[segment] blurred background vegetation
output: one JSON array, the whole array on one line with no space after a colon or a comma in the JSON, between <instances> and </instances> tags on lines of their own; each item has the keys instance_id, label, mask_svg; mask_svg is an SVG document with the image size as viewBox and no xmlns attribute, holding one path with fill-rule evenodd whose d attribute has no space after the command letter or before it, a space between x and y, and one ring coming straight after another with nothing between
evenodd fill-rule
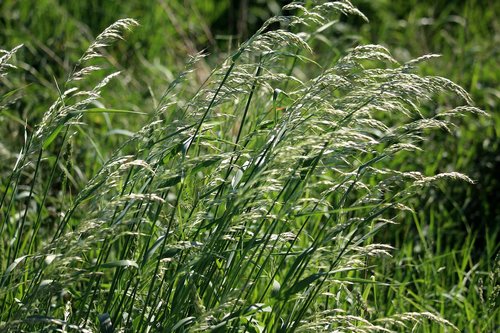
<instances>
[{"instance_id":1,"label":"blurred background vegetation","mask_svg":"<svg viewBox=\"0 0 500 333\"><path fill-rule=\"evenodd\" d=\"M426 53L437 53L443 56L421 67L421 73L445 76L459 84L471 93L477 106L490 114L489 118L465 116L451 134L433 133L425 153L402 156L393 162L401 169L419 169L429 175L453 170L465 173L477 182L474 186L458 182L431 189L414 202L415 214L409 214L400 225L386 230L377 236L399 248L394 260L400 266L387 266L388 274L403 282L412 279L434 280L433 284L416 291L429 297L444 290L449 292L466 285L468 271L482 271L486 280L498 261L500 218L500 112L499 108L500 44L500 2L495 0L421 1L358 0L352 2L371 20L368 24L356 18L342 18L338 24L315 37L315 59L324 64L335 61L345 49L360 44L372 43L387 46L398 60L403 62ZM121 70L123 75L106 89L102 101L105 107L150 112L165 88L182 69L188 56L203 51L209 54L197 69L197 79L191 86L194 91L220 60L255 31L268 17L280 14L281 6L290 1L248 0L186 0L122 1L2 0L0 4L0 48L10 49L20 44L25 45L17 54L15 64L20 68L0 80L0 96L7 91L7 97L0 101L0 159L0 175L7 175L23 142L25 127L29 132L58 95L58 85L62 84L78 59L96 35L119 18L129 17L137 19L141 25L126 37L125 41L114 46L107 56L109 67ZM93 123L83 127L84 135L75 139L70 155L72 167L78 170L70 181L76 192L124 139L140 127L142 122L119 115L99 115L88 119ZM455 266L452 272L443 277L439 267ZM439 102L440 108L455 104L443 96ZM430 262L435 269L428 271L421 268ZM426 105L429 113L435 112L436 105Z\"/></svg>"}]
</instances>

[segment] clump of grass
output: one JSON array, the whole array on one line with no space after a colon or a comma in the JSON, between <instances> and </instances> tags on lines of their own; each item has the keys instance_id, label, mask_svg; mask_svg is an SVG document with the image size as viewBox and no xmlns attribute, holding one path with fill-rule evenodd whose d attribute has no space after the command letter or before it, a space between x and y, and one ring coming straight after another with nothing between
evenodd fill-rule
<instances>
[{"instance_id":1,"label":"clump of grass","mask_svg":"<svg viewBox=\"0 0 500 333\"><path fill-rule=\"evenodd\" d=\"M8 180L2 182L1 215L2 259L0 328L6 331L32 330L127 331L331 331L342 329L358 332L410 329L429 323L456 330L455 325L435 313L424 311L381 316L370 300L372 286L383 288L391 282L367 276L370 262L381 256L389 256L393 247L371 242L378 230L398 221L399 212L409 210L406 201L432 182L471 179L455 172L426 176L417 171L404 172L390 169L387 162L400 152L420 150L427 129L448 128L450 119L465 112L480 113L463 89L443 77L415 75L414 66L432 56L425 56L400 65L382 45L362 45L348 51L331 66L323 67L310 59L308 40L315 32L329 27L338 13L365 16L347 1L317 3L308 7L296 2L283 8L291 15L272 18L218 67L194 96L183 96L182 89L200 55L195 55L186 68L166 89L148 123L115 152L77 195L62 207L49 207L45 204L59 177L72 175L63 162L63 150L88 113L127 113L125 110L92 107L107 83L119 74L108 74L91 91L78 88L99 68L94 62L101 49L120 37L123 30L137 24L132 19L120 20L98 36L70 74L56 101L33 132L29 135ZM421 106L440 93L457 94L467 104L428 118L421 111ZM298 66L314 66L318 76L295 75ZM48 208L57 210L57 217L48 218ZM58 143L55 156L48 148Z\"/></svg>"}]
</instances>

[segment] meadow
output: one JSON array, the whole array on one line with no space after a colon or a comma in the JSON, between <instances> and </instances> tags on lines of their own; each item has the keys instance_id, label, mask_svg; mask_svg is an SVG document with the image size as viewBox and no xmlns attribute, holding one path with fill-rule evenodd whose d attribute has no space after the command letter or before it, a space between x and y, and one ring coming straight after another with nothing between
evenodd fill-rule
<instances>
[{"instance_id":1,"label":"meadow","mask_svg":"<svg viewBox=\"0 0 500 333\"><path fill-rule=\"evenodd\" d=\"M500 4L494 1L304 1L128 1L119 4L94 0L77 2L5 0L0 7L0 332L494 332L500 329L499 176L500 25L496 17Z\"/></svg>"}]
</instances>

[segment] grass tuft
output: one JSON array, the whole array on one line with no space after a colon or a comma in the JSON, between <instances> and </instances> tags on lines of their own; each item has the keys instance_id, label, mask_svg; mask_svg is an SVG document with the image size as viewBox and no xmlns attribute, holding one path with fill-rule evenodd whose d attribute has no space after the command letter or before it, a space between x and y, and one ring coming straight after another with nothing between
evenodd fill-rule
<instances>
[{"instance_id":1,"label":"grass tuft","mask_svg":"<svg viewBox=\"0 0 500 333\"><path fill-rule=\"evenodd\" d=\"M393 254L394 247L375 240L380 231L410 215L419 221L411 199L421 195L423 187L473 179L457 172L444 172L429 176L418 170L395 170L393 161L404 152L425 151L430 132L439 129L450 130L454 120L467 112L482 114L464 89L444 77L416 74L418 64L436 57L431 54L400 64L383 45L361 45L346 51L328 67L308 58L314 52L309 39L334 24L341 13L367 18L348 1L317 2L309 7L295 2L284 8L291 15L272 18L215 69L194 94L187 93L195 66L205 55L197 53L155 103L148 120L122 143L82 185L75 181L79 168L68 162L73 138L84 135L91 116L114 113L134 118L139 112L102 106L102 92L121 72L108 73L100 63L105 49L138 23L131 19L121 19L103 31L79 59L63 84L56 84L59 96L27 137L8 178L2 181L0 208L1 224L0 331L19 331L196 331L307 332L344 330L353 332L413 330L460 330L441 315L439 309L413 301L409 296L420 286L377 273L376 265ZM463 105L429 114L427 106L443 95L457 96ZM0 57L0 76L14 66L9 64L18 47ZM384 299L402 303L393 309L380 303ZM457 262L465 283L464 263ZM95 73L106 72L95 84Z\"/></svg>"}]
</instances>

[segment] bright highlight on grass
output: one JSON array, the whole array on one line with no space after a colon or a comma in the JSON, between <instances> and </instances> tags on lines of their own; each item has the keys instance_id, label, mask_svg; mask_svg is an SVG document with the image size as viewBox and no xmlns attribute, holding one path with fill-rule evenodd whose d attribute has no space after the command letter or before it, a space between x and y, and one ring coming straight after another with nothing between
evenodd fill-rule
<instances>
[{"instance_id":1,"label":"bright highlight on grass","mask_svg":"<svg viewBox=\"0 0 500 333\"><path fill-rule=\"evenodd\" d=\"M315 34L332 26L339 14L367 18L347 1L329 2L316 1L314 6L293 3L283 8L286 16L274 17L215 69L195 94L186 96L183 88L190 83L195 64L205 55L197 54L187 63L186 70L166 88L155 110L132 110L96 106L106 85L121 73L107 73L97 85L88 87L92 74L104 71L98 64L103 52L138 23L131 19L119 20L101 33L75 65L50 109L27 136L9 178L1 180L0 207L0 310L0 331L163 332L211 331L222 332L396 332L435 328L445 331L458 331L454 324L429 307L416 305L421 311L377 311L381 300L391 303L391 293L406 293L405 285L377 272L377 264L396 250L392 246L374 241L379 231L399 222L402 214L413 211L409 200L420 195L422 188L440 182L452 187L453 181L474 182L465 175L453 171L426 177L422 170L402 171L391 168L390 161L403 152L426 149L424 142L431 130L449 129L454 119L466 113L482 114L464 89L444 77L416 75L415 66L435 56L424 56L401 65L381 45L361 45L346 52L330 67L322 67L309 57L314 51L308 43ZM82 190L70 195L56 175L65 169L65 182L71 182L71 172L62 161L72 136L84 133L87 116L113 113L125 117L135 117L142 112L150 115L150 120L107 159ZM462 99L463 105L428 116L422 107L441 94L453 94ZM16 49L1 52L0 75L4 77L13 66ZM47 204L52 194L71 198L59 208Z\"/></svg>"}]
</instances>

